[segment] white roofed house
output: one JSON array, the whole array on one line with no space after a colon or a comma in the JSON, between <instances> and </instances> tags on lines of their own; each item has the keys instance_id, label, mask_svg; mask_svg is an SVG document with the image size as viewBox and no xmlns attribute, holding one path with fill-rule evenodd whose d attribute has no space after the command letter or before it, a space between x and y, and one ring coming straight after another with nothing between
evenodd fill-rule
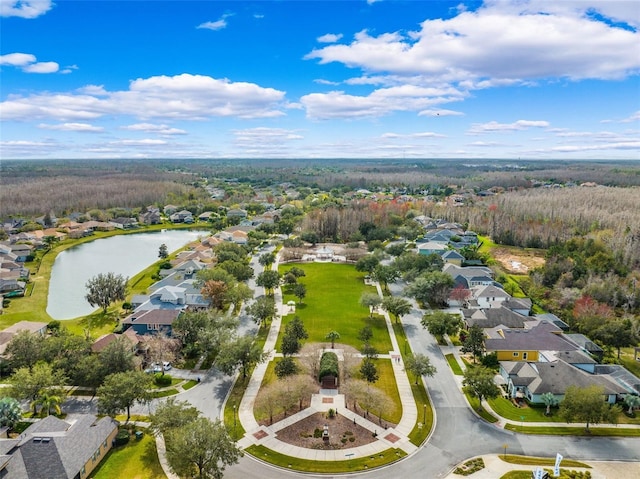
<instances>
[{"instance_id":1,"label":"white roofed house","mask_svg":"<svg viewBox=\"0 0 640 479\"><path fill-rule=\"evenodd\" d=\"M479 308L493 308L501 306L501 303L511 298L511 296L502 289L492 284L491 285L475 286L471 288L471 293Z\"/></svg>"}]
</instances>

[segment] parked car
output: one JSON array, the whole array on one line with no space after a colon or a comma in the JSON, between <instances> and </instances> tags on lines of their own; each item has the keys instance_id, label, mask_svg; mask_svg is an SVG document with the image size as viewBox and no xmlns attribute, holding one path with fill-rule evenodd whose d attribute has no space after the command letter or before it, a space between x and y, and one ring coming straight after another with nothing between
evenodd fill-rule
<instances>
[{"instance_id":1,"label":"parked car","mask_svg":"<svg viewBox=\"0 0 640 479\"><path fill-rule=\"evenodd\" d=\"M164 370L167 371L173 368L170 362L166 361L164 363L163 361Z\"/></svg>"}]
</instances>

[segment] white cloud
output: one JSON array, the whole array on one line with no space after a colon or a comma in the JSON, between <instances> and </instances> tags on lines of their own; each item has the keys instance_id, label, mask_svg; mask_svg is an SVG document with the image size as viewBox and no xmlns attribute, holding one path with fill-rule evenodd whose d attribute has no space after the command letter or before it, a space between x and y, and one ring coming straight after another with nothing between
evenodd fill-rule
<instances>
[{"instance_id":1,"label":"white cloud","mask_svg":"<svg viewBox=\"0 0 640 479\"><path fill-rule=\"evenodd\" d=\"M163 135L183 135L188 133L184 130L175 128L172 128L167 125L161 124L139 123L121 127L121 129L132 131L140 131L153 133L157 133Z\"/></svg>"},{"instance_id":2,"label":"white cloud","mask_svg":"<svg viewBox=\"0 0 640 479\"><path fill-rule=\"evenodd\" d=\"M632 141L628 142L621 142L613 143L595 144L587 145L583 144L579 145L569 145L559 146L551 148L551 151L556 152L568 152L566 153L574 152L593 151L602 150L635 150L640 152L640 141Z\"/></svg>"},{"instance_id":3,"label":"white cloud","mask_svg":"<svg viewBox=\"0 0 640 479\"><path fill-rule=\"evenodd\" d=\"M263 14L254 14L253 17L257 19L262 19L266 16Z\"/></svg>"},{"instance_id":4,"label":"white cloud","mask_svg":"<svg viewBox=\"0 0 640 479\"><path fill-rule=\"evenodd\" d=\"M640 58L637 54L639 32L615 27L586 15L585 4L577 4L582 8L578 13L575 8L559 8L550 12L536 9L525 0L517 2L491 2L475 11L464 11L449 19L425 20L419 31L406 35L396 32L372 36L366 31L358 32L350 44L330 45L311 51L305 58L318 60L322 64L337 62L372 73L389 73L397 75L426 75L433 81L462 82L513 82L560 78L579 79L593 78L602 79L622 78L640 69ZM543 6L565 2L548 2L531 2Z\"/></svg>"},{"instance_id":5,"label":"white cloud","mask_svg":"<svg viewBox=\"0 0 640 479\"><path fill-rule=\"evenodd\" d=\"M424 110L419 112L417 116L429 116L433 117L438 116L464 116L464 113L457 111L445 109L431 109L429 110Z\"/></svg>"},{"instance_id":6,"label":"white cloud","mask_svg":"<svg viewBox=\"0 0 640 479\"><path fill-rule=\"evenodd\" d=\"M27 73L56 73L59 69L59 65L55 62L37 62L23 67L23 71Z\"/></svg>"},{"instance_id":7,"label":"white cloud","mask_svg":"<svg viewBox=\"0 0 640 479\"><path fill-rule=\"evenodd\" d=\"M55 125L47 124L42 124L38 125L38 128L50 130L64 131L85 132L100 132L104 131L104 127L99 127L86 123L64 123Z\"/></svg>"},{"instance_id":8,"label":"white cloud","mask_svg":"<svg viewBox=\"0 0 640 479\"><path fill-rule=\"evenodd\" d=\"M114 145L116 146L120 145L127 146L162 146L167 145L167 141L158 139L144 139L138 140L128 139L120 140L109 142L110 145Z\"/></svg>"},{"instance_id":9,"label":"white cloud","mask_svg":"<svg viewBox=\"0 0 640 479\"><path fill-rule=\"evenodd\" d=\"M330 85L332 86L339 85L339 82L331 81L323 79L315 79L314 82L315 83L326 85Z\"/></svg>"},{"instance_id":10,"label":"white cloud","mask_svg":"<svg viewBox=\"0 0 640 479\"><path fill-rule=\"evenodd\" d=\"M425 138L445 138L447 136L439 133L431 132L420 132L408 134L401 134L391 132L387 133L381 134L381 138L389 139L404 138L416 139Z\"/></svg>"},{"instance_id":11,"label":"white cloud","mask_svg":"<svg viewBox=\"0 0 640 479\"><path fill-rule=\"evenodd\" d=\"M342 34L334 34L328 33L317 38L317 41L321 43L335 43L339 41L343 36Z\"/></svg>"},{"instance_id":12,"label":"white cloud","mask_svg":"<svg viewBox=\"0 0 640 479\"><path fill-rule=\"evenodd\" d=\"M628 123L636 121L640 121L640 110L638 110L630 116L620 121L623 123Z\"/></svg>"},{"instance_id":13,"label":"white cloud","mask_svg":"<svg viewBox=\"0 0 640 479\"><path fill-rule=\"evenodd\" d=\"M290 130L278 128L258 127L255 128L232 131L235 137L235 142L242 145L263 146L269 144L283 144L288 141L304 139L304 137L294 130Z\"/></svg>"},{"instance_id":14,"label":"white cloud","mask_svg":"<svg viewBox=\"0 0 640 479\"><path fill-rule=\"evenodd\" d=\"M33 19L47 12L52 8L53 4L50 0L0 0L0 16L3 17L13 17L11 16Z\"/></svg>"},{"instance_id":15,"label":"white cloud","mask_svg":"<svg viewBox=\"0 0 640 479\"><path fill-rule=\"evenodd\" d=\"M492 132L508 132L521 130L525 130L531 128L544 128L550 125L548 121L534 120L518 120L516 122L505 124L494 121L482 124L474 123L468 132L474 134Z\"/></svg>"},{"instance_id":16,"label":"white cloud","mask_svg":"<svg viewBox=\"0 0 640 479\"><path fill-rule=\"evenodd\" d=\"M223 29L227 27L227 23L226 19L234 14L225 14L220 17L220 19L216 21L211 21L205 22L201 24L196 27L198 29L209 29L214 31Z\"/></svg>"},{"instance_id":17,"label":"white cloud","mask_svg":"<svg viewBox=\"0 0 640 479\"><path fill-rule=\"evenodd\" d=\"M31 54L19 53L13 53L0 56L0 65L6 65L21 68L22 71L28 73L56 73L59 69L59 65L55 62L38 62L35 56Z\"/></svg>"},{"instance_id":18,"label":"white cloud","mask_svg":"<svg viewBox=\"0 0 640 479\"><path fill-rule=\"evenodd\" d=\"M442 103L460 100L463 95L458 91L451 87L441 89L421 87L412 84L375 90L369 96L361 96L349 95L341 91L334 91L327 93L313 93L302 97L301 101L307 112L308 117L316 119L377 117L385 115L395 111L412 111L428 109L434 105Z\"/></svg>"},{"instance_id":19,"label":"white cloud","mask_svg":"<svg viewBox=\"0 0 640 479\"><path fill-rule=\"evenodd\" d=\"M107 115L127 115L141 119L162 118L201 120L214 117L267 118L281 116L285 113L281 111L285 93L271 88L265 88L253 83L237 82L200 75L182 74L171 77L167 76L157 76L131 81L128 90L109 92L98 86L90 86L77 93L44 93L25 96L11 94L0 106L0 114L4 120L28 120L49 118L65 121L94 119Z\"/></svg>"},{"instance_id":20,"label":"white cloud","mask_svg":"<svg viewBox=\"0 0 640 479\"><path fill-rule=\"evenodd\" d=\"M36 58L33 54L17 53L10 53L12 54L0 55L0 65L7 65L19 67L23 67L36 62Z\"/></svg>"}]
</instances>

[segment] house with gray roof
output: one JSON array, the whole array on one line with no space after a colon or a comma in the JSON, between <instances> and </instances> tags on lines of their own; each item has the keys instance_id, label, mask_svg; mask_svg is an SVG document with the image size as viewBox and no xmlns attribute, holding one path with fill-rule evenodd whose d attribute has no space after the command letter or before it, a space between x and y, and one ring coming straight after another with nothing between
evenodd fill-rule
<instances>
[{"instance_id":1,"label":"house with gray roof","mask_svg":"<svg viewBox=\"0 0 640 479\"><path fill-rule=\"evenodd\" d=\"M15 479L84 479L88 477L112 447L118 429L117 422L109 417L98 418L91 414L69 415L64 421L51 415L31 425L16 439L0 439L0 478Z\"/></svg>"},{"instance_id":2,"label":"house with gray roof","mask_svg":"<svg viewBox=\"0 0 640 479\"><path fill-rule=\"evenodd\" d=\"M551 393L561 402L568 387L573 386L583 388L595 385L602 388L604 393L604 399L611 404L615 403L620 395L629 392L614 381L607 375L591 374L562 360L557 360L552 362L538 362L504 361L500 363L500 374L506 382L509 395L514 398L526 398L531 404L543 404L541 397L543 393Z\"/></svg>"}]
</instances>

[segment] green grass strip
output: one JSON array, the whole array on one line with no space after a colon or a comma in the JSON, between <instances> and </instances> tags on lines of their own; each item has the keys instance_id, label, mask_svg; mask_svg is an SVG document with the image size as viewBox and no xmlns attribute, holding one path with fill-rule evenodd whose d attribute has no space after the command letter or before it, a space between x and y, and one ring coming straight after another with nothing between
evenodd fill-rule
<instances>
[{"instance_id":1,"label":"green grass strip","mask_svg":"<svg viewBox=\"0 0 640 479\"><path fill-rule=\"evenodd\" d=\"M198 383L198 381L194 380L189 380L182 386L183 390L188 390L197 385Z\"/></svg>"},{"instance_id":2,"label":"green grass strip","mask_svg":"<svg viewBox=\"0 0 640 479\"><path fill-rule=\"evenodd\" d=\"M454 354L450 353L445 355L445 357L454 375L462 376L463 372L461 367L456 359Z\"/></svg>"},{"instance_id":3,"label":"green grass strip","mask_svg":"<svg viewBox=\"0 0 640 479\"><path fill-rule=\"evenodd\" d=\"M156 391L151 393L151 397L154 398L159 398L166 397L178 394L178 390L174 388L172 388L167 390L161 391Z\"/></svg>"},{"instance_id":4,"label":"green grass strip","mask_svg":"<svg viewBox=\"0 0 640 479\"><path fill-rule=\"evenodd\" d=\"M473 410L489 423L494 423L498 422L498 419L487 411L481 406L480 402L477 397L471 395L464 391L465 396Z\"/></svg>"},{"instance_id":5,"label":"green grass strip","mask_svg":"<svg viewBox=\"0 0 640 479\"><path fill-rule=\"evenodd\" d=\"M363 471L390 464L407 455L403 450L395 448L386 450L374 455L355 459L350 459L342 461L317 461L307 460L281 454L260 445L252 445L244 450L256 458L283 468L304 472L315 473L339 473ZM349 450L345 449L345 457L349 454Z\"/></svg>"},{"instance_id":6,"label":"green grass strip","mask_svg":"<svg viewBox=\"0 0 640 479\"><path fill-rule=\"evenodd\" d=\"M165 479L166 477L159 462L155 442L155 438L146 430L144 436L139 440L132 437L126 445L115 447L109 452L98 467L91 473L91 477L95 479L110 479L116 477L157 479Z\"/></svg>"},{"instance_id":7,"label":"green grass strip","mask_svg":"<svg viewBox=\"0 0 640 479\"><path fill-rule=\"evenodd\" d=\"M516 432L527 434L549 435L599 437L601 436L630 437L640 437L640 428L627 428L593 427L587 432L585 427L549 426L525 426L510 424L506 424L505 429Z\"/></svg>"},{"instance_id":8,"label":"green grass strip","mask_svg":"<svg viewBox=\"0 0 640 479\"><path fill-rule=\"evenodd\" d=\"M499 455L500 459L507 463L523 465L546 466L555 466L556 457L550 458L516 455ZM568 467L592 468L587 464L573 460L563 458L561 465Z\"/></svg>"}]
</instances>

